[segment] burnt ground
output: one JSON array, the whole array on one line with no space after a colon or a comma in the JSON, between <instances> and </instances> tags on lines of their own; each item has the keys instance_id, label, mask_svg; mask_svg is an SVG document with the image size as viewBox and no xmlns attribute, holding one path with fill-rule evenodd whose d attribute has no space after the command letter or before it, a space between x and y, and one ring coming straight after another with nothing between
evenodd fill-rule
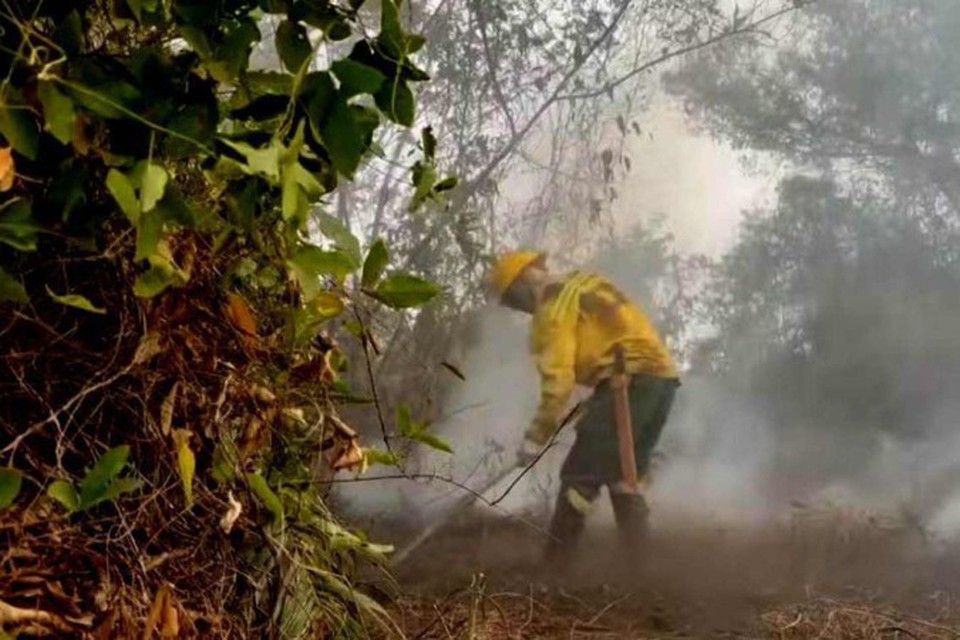
<instances>
[{"instance_id":1,"label":"burnt ground","mask_svg":"<svg viewBox=\"0 0 960 640\"><path fill-rule=\"evenodd\" d=\"M394 572L397 581L390 609L409 638L854 638L960 638L960 612L954 604L954 593L960 593L960 551L933 540L904 519L892 520L831 510L798 510L787 521L762 527L732 529L681 520L657 521L643 555L627 558L618 549L612 524L593 521L574 564L560 574L537 563L544 534L529 524L484 513L468 513L441 530Z\"/></svg>"}]
</instances>

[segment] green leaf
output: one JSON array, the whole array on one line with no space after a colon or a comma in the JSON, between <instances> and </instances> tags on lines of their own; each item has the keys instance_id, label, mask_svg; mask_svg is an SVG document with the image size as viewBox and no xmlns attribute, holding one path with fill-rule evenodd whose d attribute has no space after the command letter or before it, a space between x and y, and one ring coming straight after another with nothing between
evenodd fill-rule
<instances>
[{"instance_id":1,"label":"green leaf","mask_svg":"<svg viewBox=\"0 0 960 640\"><path fill-rule=\"evenodd\" d=\"M39 139L40 133L33 115L26 106L6 103L0 106L0 133L17 152L31 160L36 160L39 146Z\"/></svg>"},{"instance_id":2,"label":"green leaf","mask_svg":"<svg viewBox=\"0 0 960 640\"><path fill-rule=\"evenodd\" d=\"M177 282L176 276L172 269L158 264L153 264L148 270L137 276L133 286L133 291L136 296L144 298L151 298L161 293L169 287Z\"/></svg>"},{"instance_id":3,"label":"green leaf","mask_svg":"<svg viewBox=\"0 0 960 640\"><path fill-rule=\"evenodd\" d=\"M231 442L222 439L216 446L213 453L213 459L210 468L210 474L214 481L221 485L232 482L236 476L236 466L233 462L238 459L239 455L235 445Z\"/></svg>"},{"instance_id":4,"label":"green leaf","mask_svg":"<svg viewBox=\"0 0 960 640\"><path fill-rule=\"evenodd\" d=\"M393 121L404 126L412 126L415 118L415 97L405 80L397 78L392 82L385 82L374 96L377 105L386 116Z\"/></svg>"},{"instance_id":5,"label":"green leaf","mask_svg":"<svg viewBox=\"0 0 960 640\"><path fill-rule=\"evenodd\" d=\"M361 254L359 241L343 223L338 219L327 213L321 213L319 217L319 225L321 233L328 238L333 241L335 246L350 256L354 264L354 269L358 268L361 263Z\"/></svg>"},{"instance_id":6,"label":"green leaf","mask_svg":"<svg viewBox=\"0 0 960 640\"><path fill-rule=\"evenodd\" d=\"M150 212L163 197L169 177L168 174L164 168L152 162L144 162L142 169L142 175L140 183L140 202L142 212Z\"/></svg>"},{"instance_id":7,"label":"green leaf","mask_svg":"<svg viewBox=\"0 0 960 640\"><path fill-rule=\"evenodd\" d=\"M14 468L0 468L0 510L5 509L11 505L19 493L22 485L22 474Z\"/></svg>"},{"instance_id":8,"label":"green leaf","mask_svg":"<svg viewBox=\"0 0 960 640\"><path fill-rule=\"evenodd\" d=\"M305 299L310 300L321 290L321 277L330 276L338 280L343 279L358 268L358 264L351 255L341 250L327 251L311 245L306 245L294 253L287 261L288 267L302 289Z\"/></svg>"},{"instance_id":9,"label":"green leaf","mask_svg":"<svg viewBox=\"0 0 960 640\"><path fill-rule=\"evenodd\" d=\"M407 55L415 53L421 49L426 43L426 38L419 34L408 33L406 36L406 51Z\"/></svg>"},{"instance_id":10,"label":"green leaf","mask_svg":"<svg viewBox=\"0 0 960 640\"><path fill-rule=\"evenodd\" d=\"M47 488L47 495L58 502L67 509L68 512L76 512L80 507L80 498L73 484L64 480L56 480Z\"/></svg>"},{"instance_id":11,"label":"green leaf","mask_svg":"<svg viewBox=\"0 0 960 640\"><path fill-rule=\"evenodd\" d=\"M21 251L36 251L38 233L41 229L32 219L32 202L28 200L14 199L0 206L0 241L9 245Z\"/></svg>"},{"instance_id":12,"label":"green leaf","mask_svg":"<svg viewBox=\"0 0 960 640\"><path fill-rule=\"evenodd\" d=\"M398 60L402 58L406 51L405 35L401 23L398 3L394 0L381 0L381 29L378 38L378 43L391 55Z\"/></svg>"},{"instance_id":13,"label":"green leaf","mask_svg":"<svg viewBox=\"0 0 960 640\"><path fill-rule=\"evenodd\" d=\"M339 92L346 98L361 94L375 94L386 79L386 75L374 68L348 58L335 61L331 66L331 70L340 82Z\"/></svg>"},{"instance_id":14,"label":"green leaf","mask_svg":"<svg viewBox=\"0 0 960 640\"><path fill-rule=\"evenodd\" d=\"M84 31L82 19L79 11L74 9L63 19L59 21L53 34L52 40L69 55L72 56L79 54L83 47L84 41Z\"/></svg>"},{"instance_id":15,"label":"green leaf","mask_svg":"<svg viewBox=\"0 0 960 640\"><path fill-rule=\"evenodd\" d=\"M431 282L406 274L397 274L388 277L380 283L374 291L368 293L387 306L396 309L403 309L422 305L430 301L441 292L441 288Z\"/></svg>"},{"instance_id":16,"label":"green leaf","mask_svg":"<svg viewBox=\"0 0 960 640\"><path fill-rule=\"evenodd\" d=\"M429 126L422 128L421 139L425 160L432 163L435 158L437 143L436 137L433 133L432 127Z\"/></svg>"},{"instance_id":17,"label":"green leaf","mask_svg":"<svg viewBox=\"0 0 960 640\"><path fill-rule=\"evenodd\" d=\"M110 169L107 175L106 184L108 190L121 209L124 214L133 225L138 225L140 217L140 203L136 195L135 189L128 176L115 169Z\"/></svg>"},{"instance_id":18,"label":"green leaf","mask_svg":"<svg viewBox=\"0 0 960 640\"><path fill-rule=\"evenodd\" d=\"M105 452L97 461L80 483L79 490L81 508L87 508L96 504L106 498L108 487L117 477L126 465L130 450L129 445L120 445Z\"/></svg>"},{"instance_id":19,"label":"green leaf","mask_svg":"<svg viewBox=\"0 0 960 640\"><path fill-rule=\"evenodd\" d=\"M142 7L141 0L127 0L127 4L133 14L136 18L139 23L142 19Z\"/></svg>"},{"instance_id":20,"label":"green leaf","mask_svg":"<svg viewBox=\"0 0 960 640\"><path fill-rule=\"evenodd\" d=\"M260 40L261 34L253 18L246 18L238 21L216 20L225 26L219 35L219 41L212 52L211 57L205 60L205 65L211 74L217 81L228 84L233 83L239 74L248 66L252 44ZM203 42L206 38L203 31L198 29L201 37L196 37L197 33L192 33L194 38L190 45L209 46L209 41ZM215 7L220 5L206 2L202 3ZM179 2L175 5L182 5L187 3ZM180 33L185 33L182 27ZM198 51L202 57L202 52Z\"/></svg>"},{"instance_id":21,"label":"green leaf","mask_svg":"<svg viewBox=\"0 0 960 640\"><path fill-rule=\"evenodd\" d=\"M458 178L454 176L450 176L440 181L435 185L433 189L435 193L440 193L451 190L456 187L459 182Z\"/></svg>"},{"instance_id":22,"label":"green leaf","mask_svg":"<svg viewBox=\"0 0 960 640\"><path fill-rule=\"evenodd\" d=\"M364 451L368 464L373 465L377 464L385 466L396 467L400 466L404 460L398 452L392 452L376 449L365 449Z\"/></svg>"},{"instance_id":23,"label":"green leaf","mask_svg":"<svg viewBox=\"0 0 960 640\"><path fill-rule=\"evenodd\" d=\"M412 208L416 209L426 201L426 199L432 195L436 179L436 169L432 163L428 163L416 162L412 168L412 179L415 190L412 199Z\"/></svg>"},{"instance_id":24,"label":"green leaf","mask_svg":"<svg viewBox=\"0 0 960 640\"><path fill-rule=\"evenodd\" d=\"M385 243L379 238L370 248L363 265L361 285L365 289L373 287L381 277L386 266L389 260L389 254Z\"/></svg>"},{"instance_id":25,"label":"green leaf","mask_svg":"<svg viewBox=\"0 0 960 640\"><path fill-rule=\"evenodd\" d=\"M344 299L338 294L328 291L321 291L311 299L308 308L318 319L327 320L340 315L346 310L346 305Z\"/></svg>"},{"instance_id":26,"label":"green leaf","mask_svg":"<svg viewBox=\"0 0 960 640\"><path fill-rule=\"evenodd\" d=\"M454 452L448 443L434 435L428 432L425 430L418 430L407 436L411 440L421 443L431 448L451 454Z\"/></svg>"},{"instance_id":27,"label":"green leaf","mask_svg":"<svg viewBox=\"0 0 960 640\"><path fill-rule=\"evenodd\" d=\"M410 440L419 442L435 449L449 453L453 453L451 447L444 441L427 431L429 424L425 422L416 422L412 420L407 405L402 404L398 407L397 418L397 427L400 435Z\"/></svg>"},{"instance_id":28,"label":"green leaf","mask_svg":"<svg viewBox=\"0 0 960 640\"><path fill-rule=\"evenodd\" d=\"M284 518L284 513L282 504L279 497L269 486L261 474L255 472L246 474L247 484L251 491L263 504L272 514L275 522L282 522Z\"/></svg>"},{"instance_id":29,"label":"green leaf","mask_svg":"<svg viewBox=\"0 0 960 640\"><path fill-rule=\"evenodd\" d=\"M280 158L281 146L277 140L273 140L270 145L262 148L254 148L245 143L221 139L222 142L242 155L246 162L244 167L247 172L253 175L262 175L275 182L280 179Z\"/></svg>"},{"instance_id":30,"label":"green leaf","mask_svg":"<svg viewBox=\"0 0 960 640\"><path fill-rule=\"evenodd\" d=\"M266 71L249 71L244 76L244 80L254 93L269 94L287 97L288 99L293 89L293 76L284 72Z\"/></svg>"},{"instance_id":31,"label":"green leaf","mask_svg":"<svg viewBox=\"0 0 960 640\"><path fill-rule=\"evenodd\" d=\"M83 296L78 294L68 294L60 295L56 294L48 287L46 287L47 294L55 301L61 304L79 309L96 314L106 314L105 308L96 307L90 300Z\"/></svg>"},{"instance_id":32,"label":"green leaf","mask_svg":"<svg viewBox=\"0 0 960 640\"><path fill-rule=\"evenodd\" d=\"M73 138L76 116L72 100L58 89L53 82L41 81L38 88L38 97L43 107L45 123L43 127L64 144L69 144Z\"/></svg>"},{"instance_id":33,"label":"green leaf","mask_svg":"<svg viewBox=\"0 0 960 640\"><path fill-rule=\"evenodd\" d=\"M0 267L0 303L7 302L12 302L22 304L29 302L25 289L21 282Z\"/></svg>"},{"instance_id":34,"label":"green leaf","mask_svg":"<svg viewBox=\"0 0 960 640\"><path fill-rule=\"evenodd\" d=\"M332 103L327 114L320 127L320 136L329 153L334 166L338 172L347 177L352 177L359 165L366 147L363 132L357 123L349 106L341 97L337 97Z\"/></svg>"},{"instance_id":35,"label":"green leaf","mask_svg":"<svg viewBox=\"0 0 960 640\"><path fill-rule=\"evenodd\" d=\"M173 432L174 441L176 445L178 469L185 497L187 508L191 507L194 501L193 492L193 483L196 465L195 455L190 446L191 431L184 429L178 429Z\"/></svg>"},{"instance_id":36,"label":"green leaf","mask_svg":"<svg viewBox=\"0 0 960 640\"><path fill-rule=\"evenodd\" d=\"M304 145L303 139L305 126L301 124L288 148L284 150L281 156L281 211L283 219L287 221L295 221L297 229L304 223L309 212L311 201L315 200L324 193L324 188L317 180L300 162L300 152Z\"/></svg>"},{"instance_id":37,"label":"green leaf","mask_svg":"<svg viewBox=\"0 0 960 640\"><path fill-rule=\"evenodd\" d=\"M290 72L296 74L312 54L312 48L306 30L303 25L289 20L283 20L277 28L276 37L276 48L283 64Z\"/></svg>"},{"instance_id":38,"label":"green leaf","mask_svg":"<svg viewBox=\"0 0 960 640\"><path fill-rule=\"evenodd\" d=\"M115 500L124 494L134 492L138 490L143 486L143 482L138 479L130 477L122 477L116 479L110 484L102 498L93 504L87 505L82 505L80 509L86 509L91 507L100 502L111 501Z\"/></svg>"},{"instance_id":39,"label":"green leaf","mask_svg":"<svg viewBox=\"0 0 960 640\"><path fill-rule=\"evenodd\" d=\"M406 437L413 433L415 429L413 421L410 414L409 407L404 403L399 405L397 412L397 428L400 435Z\"/></svg>"},{"instance_id":40,"label":"green leaf","mask_svg":"<svg viewBox=\"0 0 960 640\"><path fill-rule=\"evenodd\" d=\"M134 259L138 261L146 259L154 255L162 237L164 220L161 212L155 209L142 214L137 229L136 246Z\"/></svg>"}]
</instances>

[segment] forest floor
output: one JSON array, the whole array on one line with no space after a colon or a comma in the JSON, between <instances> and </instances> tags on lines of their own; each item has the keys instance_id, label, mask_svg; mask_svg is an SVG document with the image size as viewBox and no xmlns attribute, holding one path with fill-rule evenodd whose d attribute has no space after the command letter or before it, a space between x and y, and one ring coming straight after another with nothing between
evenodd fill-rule
<instances>
[{"instance_id":1,"label":"forest floor","mask_svg":"<svg viewBox=\"0 0 960 640\"><path fill-rule=\"evenodd\" d=\"M960 600L960 550L934 542L920 530L899 522L828 511L807 511L781 525L737 530L688 522L657 522L642 557L625 557L618 549L612 524L592 523L575 562L561 575L546 573L537 562L545 536L529 524L477 512L462 516L434 536L395 571L398 588L390 610L409 638L427 639L558 638L838 638L861 639L960 638Z\"/></svg>"}]
</instances>

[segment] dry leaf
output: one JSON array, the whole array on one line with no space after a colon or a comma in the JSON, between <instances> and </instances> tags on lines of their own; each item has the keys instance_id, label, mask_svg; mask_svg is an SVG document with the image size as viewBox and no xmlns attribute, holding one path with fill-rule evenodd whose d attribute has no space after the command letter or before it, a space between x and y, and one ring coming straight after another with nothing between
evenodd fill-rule
<instances>
[{"instance_id":1,"label":"dry leaf","mask_svg":"<svg viewBox=\"0 0 960 640\"><path fill-rule=\"evenodd\" d=\"M276 396L273 392L266 388L258 385L251 385L250 390L252 396L259 401L266 403L272 403L276 401Z\"/></svg>"},{"instance_id":2,"label":"dry leaf","mask_svg":"<svg viewBox=\"0 0 960 640\"><path fill-rule=\"evenodd\" d=\"M166 605L162 611L162 626L160 636L162 638L175 638L179 637L179 616L171 595L168 593L166 600Z\"/></svg>"},{"instance_id":3,"label":"dry leaf","mask_svg":"<svg viewBox=\"0 0 960 640\"><path fill-rule=\"evenodd\" d=\"M139 365L145 363L162 351L160 343L160 336L158 332L151 330L146 333L141 339L133 358L133 365Z\"/></svg>"},{"instance_id":4,"label":"dry leaf","mask_svg":"<svg viewBox=\"0 0 960 640\"><path fill-rule=\"evenodd\" d=\"M160 409L160 423L162 435L166 436L170 434L174 411L178 392L180 386L180 382L176 381L170 391L162 402Z\"/></svg>"},{"instance_id":5,"label":"dry leaf","mask_svg":"<svg viewBox=\"0 0 960 640\"><path fill-rule=\"evenodd\" d=\"M249 306L243 298L237 294L233 293L227 293L228 303L226 310L226 314L229 320L240 333L242 342L247 349L254 350L258 348L259 338L257 324Z\"/></svg>"},{"instance_id":6,"label":"dry leaf","mask_svg":"<svg viewBox=\"0 0 960 640\"><path fill-rule=\"evenodd\" d=\"M0 192L4 192L9 191L13 187L15 176L15 168L11 147L0 148Z\"/></svg>"},{"instance_id":7,"label":"dry leaf","mask_svg":"<svg viewBox=\"0 0 960 640\"><path fill-rule=\"evenodd\" d=\"M235 498L232 491L228 491L228 508L220 522L220 526L225 534L229 534L242 512L242 504L237 500Z\"/></svg>"},{"instance_id":8,"label":"dry leaf","mask_svg":"<svg viewBox=\"0 0 960 640\"><path fill-rule=\"evenodd\" d=\"M160 638L176 638L179 634L179 617L172 598L170 584L164 584L158 591L152 604L146 621L143 638L149 640L153 637L154 630L159 626Z\"/></svg>"},{"instance_id":9,"label":"dry leaf","mask_svg":"<svg viewBox=\"0 0 960 640\"><path fill-rule=\"evenodd\" d=\"M332 466L334 470L348 470L354 468L360 468L361 472L365 470L364 466L366 458L356 439L352 439L338 458L333 462Z\"/></svg>"}]
</instances>

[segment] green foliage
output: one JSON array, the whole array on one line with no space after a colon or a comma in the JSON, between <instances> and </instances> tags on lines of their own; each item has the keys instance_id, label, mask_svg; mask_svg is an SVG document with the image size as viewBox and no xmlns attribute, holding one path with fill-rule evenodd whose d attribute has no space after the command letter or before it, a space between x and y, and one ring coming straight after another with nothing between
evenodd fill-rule
<instances>
[{"instance_id":1,"label":"green foliage","mask_svg":"<svg viewBox=\"0 0 960 640\"><path fill-rule=\"evenodd\" d=\"M0 511L9 507L17 497L20 491L22 483L22 474L14 468L0 468Z\"/></svg>"},{"instance_id":2,"label":"green foliage","mask_svg":"<svg viewBox=\"0 0 960 640\"><path fill-rule=\"evenodd\" d=\"M412 441L418 442L436 450L442 451L446 453L453 453L452 448L444 441L428 431L430 425L429 422L422 422L414 421L410 415L409 408L405 405L400 405L397 414L397 427L400 435Z\"/></svg>"},{"instance_id":3,"label":"green foliage","mask_svg":"<svg viewBox=\"0 0 960 640\"><path fill-rule=\"evenodd\" d=\"M128 445L120 445L105 452L95 463L80 482L79 486L66 480L56 480L48 487L47 495L57 501L70 513L86 511L103 502L115 500L124 494L136 491L142 486L142 481L133 477L120 475L127 463L130 451Z\"/></svg>"},{"instance_id":4,"label":"green foliage","mask_svg":"<svg viewBox=\"0 0 960 640\"><path fill-rule=\"evenodd\" d=\"M190 272L172 258L164 244L178 229L198 228L197 210L205 212L204 230L230 237L264 231L279 232L285 240L274 246L301 285L307 281L303 258L316 256L302 240L311 211L336 187L340 176L352 177L369 151L382 116L406 126L413 125L415 100L410 84L428 79L409 57L423 45L423 39L405 31L395 2L383 2L380 35L358 41L348 56L331 61L330 70L308 72L312 57L310 29L320 29L319 39L339 40L360 31L358 7L341 8L326 3L257 3L255 0L217 0L209 3L133 2L106 17L95 1L78 2L66 17L51 6L38 8L38 25L51 17L60 27L47 33L19 29L20 24L5 22L4 32L24 35L23 46L12 46L1 56L14 70L3 82L4 105L0 108L0 134L14 150L18 164L24 158L52 174L34 176L38 183L54 176L53 170L67 154L100 177L119 212L136 231L135 259L140 269L134 287L137 296L152 297L189 281ZM0 241L21 251L35 251L42 231L53 230L43 216L33 215L34 200L43 197L27 189L0 203ZM132 51L99 51L94 57L86 33L85 21L109 20L115 30L147 28L164 32L166 42L181 37L187 48L169 49L145 45ZM251 47L262 39L256 20L265 11L281 19L272 39L286 72L249 72ZM210 212L206 193L184 192L181 179L194 168L183 164L186 158L208 166L203 178L226 193L244 195L233 207L229 199ZM321 215L321 231L358 267L361 263L358 241L339 223ZM52 38L61 56L54 65L14 53L48 47ZM96 182L77 183L70 204L98 199ZM326 274L330 267L311 263L311 271L321 275L346 276L346 265ZM218 82L237 89L221 109ZM5 278L4 298L22 300L22 293ZM351 100L362 93L372 97L379 110ZM0 266L16 279L17 273L9 263Z\"/></svg>"},{"instance_id":5,"label":"green foliage","mask_svg":"<svg viewBox=\"0 0 960 640\"><path fill-rule=\"evenodd\" d=\"M29 301L23 284L6 271L0 268L0 303L6 302L25 303Z\"/></svg>"},{"instance_id":6,"label":"green foliage","mask_svg":"<svg viewBox=\"0 0 960 640\"><path fill-rule=\"evenodd\" d=\"M395 274L385 278L372 290L366 292L390 308L399 309L421 306L439 295L441 289L436 285L417 277L405 274Z\"/></svg>"},{"instance_id":7,"label":"green foliage","mask_svg":"<svg viewBox=\"0 0 960 640\"><path fill-rule=\"evenodd\" d=\"M361 284L364 289L369 289L375 286L380 279L389 260L389 253L386 244L378 238L370 248L364 261L362 273Z\"/></svg>"},{"instance_id":8,"label":"green foliage","mask_svg":"<svg viewBox=\"0 0 960 640\"><path fill-rule=\"evenodd\" d=\"M282 502L275 492L271 489L264 478L260 473L253 472L246 475L246 479L249 489L272 515L275 523L282 524L284 517L284 510Z\"/></svg>"},{"instance_id":9,"label":"green foliage","mask_svg":"<svg viewBox=\"0 0 960 640\"><path fill-rule=\"evenodd\" d=\"M59 295L54 293L47 286L47 291L50 297L55 301L61 304L83 310L92 313L102 315L106 313L105 309L97 307L87 298L78 294L69 294Z\"/></svg>"}]
</instances>

